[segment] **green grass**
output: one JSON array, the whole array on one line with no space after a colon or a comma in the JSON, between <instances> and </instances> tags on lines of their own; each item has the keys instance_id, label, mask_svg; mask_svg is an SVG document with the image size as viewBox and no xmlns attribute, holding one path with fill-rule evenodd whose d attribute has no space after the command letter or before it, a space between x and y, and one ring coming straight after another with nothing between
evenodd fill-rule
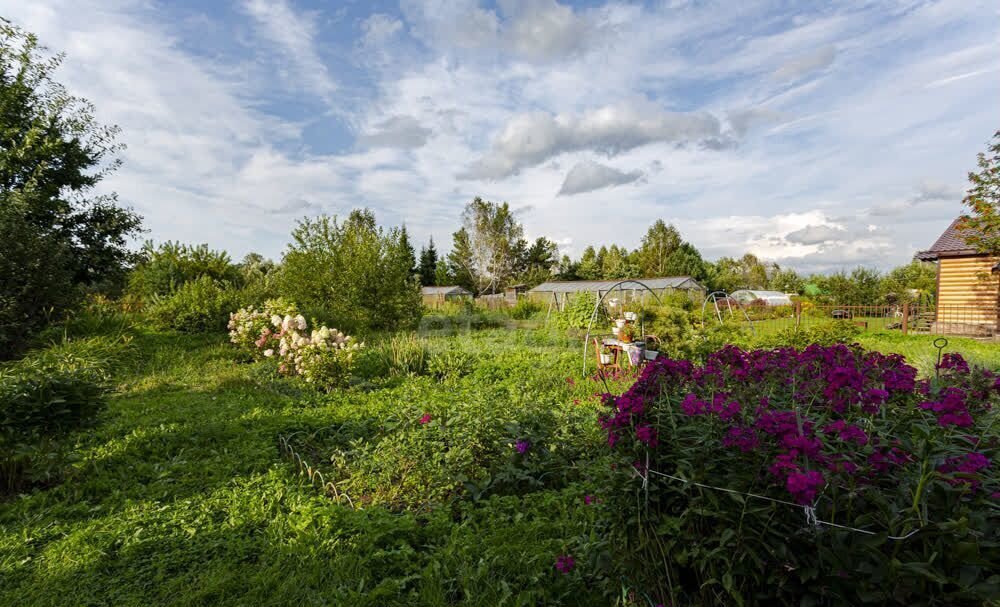
<instances>
[{"instance_id":1,"label":"green grass","mask_svg":"<svg viewBox=\"0 0 1000 607\"><path fill-rule=\"evenodd\" d=\"M115 391L96 428L76 435L76 460L61 483L0 502L0 605L474 605L615 604L606 592L618 583L592 578L593 562L607 553L596 530L599 507L583 505L582 494L593 491L604 444L593 420L598 406L591 397L603 386L577 379L581 353L579 341L543 331L499 330L428 339L428 357L461 350L465 353L455 377L399 376L377 379L346 392L320 397L288 379L275 379L265 364L241 361L222 335L181 335L139 331ZM358 509L334 503L296 474L293 466L278 454L278 435L325 429L335 433L312 444L314 462L351 492ZM935 353L931 337L868 333L859 338L866 347L903 354L929 373ZM499 436L536 435L541 474L522 470ZM956 338L948 348L993 368L1000 368L1000 347ZM553 572L554 557L566 551L578 556L578 570L565 577ZM424 429L452 446L444 452L424 442ZM413 420L427 410L440 424L422 428ZM484 499L472 500L469 491L489 485ZM429 368L447 367L451 358L439 358ZM562 476L549 474L547 467L571 470ZM338 464L328 461L334 451L346 458ZM465 431L452 441L448 428Z\"/></svg>"},{"instance_id":2,"label":"green grass","mask_svg":"<svg viewBox=\"0 0 1000 607\"><path fill-rule=\"evenodd\" d=\"M428 405L443 410L457 398L501 398L525 405L543 382L555 381L563 392L568 367L576 368L578 355L573 342L499 333L451 339L477 351L506 353L524 362L520 379L503 378L502 365L496 366L497 382L479 376L450 386L428 377L399 379L337 397L321 399L303 392L290 380L273 380L257 365L243 364L220 335L141 334L136 338L137 362L123 379L96 431L79 435L78 460L62 484L0 503L0 605L410 605L419 604L528 605L564 602L607 604L577 576L557 576L552 560L594 515L582 505L580 485L569 485L545 492L508 495L415 513L376 507L360 510L336 505L302 480L278 453L277 434L386 415L392 409L420 410Z\"/></svg>"}]
</instances>

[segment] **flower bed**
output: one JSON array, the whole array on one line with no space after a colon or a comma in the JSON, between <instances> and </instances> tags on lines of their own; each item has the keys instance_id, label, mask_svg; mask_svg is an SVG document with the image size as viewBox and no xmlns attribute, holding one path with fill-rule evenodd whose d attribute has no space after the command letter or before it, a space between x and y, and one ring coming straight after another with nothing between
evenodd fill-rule
<instances>
[{"instance_id":1,"label":"flower bed","mask_svg":"<svg viewBox=\"0 0 1000 607\"><path fill-rule=\"evenodd\" d=\"M902 357L840 346L748 351L729 346L710 355L703 366L663 358L648 365L634 385L620 397L604 396L610 410L600 421L618 458L619 532L629 547L625 559L628 572L674 603L775 601L799 604L803 596L850 603L979 604L1000 594L997 500L1000 487L992 461L998 448L996 403L1000 381L991 371L970 368L959 355L945 355L937 378L922 381Z\"/></svg>"}]
</instances>

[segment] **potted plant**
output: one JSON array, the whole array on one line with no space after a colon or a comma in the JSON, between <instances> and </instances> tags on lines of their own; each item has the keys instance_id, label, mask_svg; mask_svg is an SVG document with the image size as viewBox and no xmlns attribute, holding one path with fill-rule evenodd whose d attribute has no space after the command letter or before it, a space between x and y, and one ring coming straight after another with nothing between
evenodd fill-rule
<instances>
[{"instance_id":1,"label":"potted plant","mask_svg":"<svg viewBox=\"0 0 1000 607\"><path fill-rule=\"evenodd\" d=\"M625 343L630 343L635 340L638 334L638 330L634 324L627 324L619 330L618 338Z\"/></svg>"},{"instance_id":2,"label":"potted plant","mask_svg":"<svg viewBox=\"0 0 1000 607\"><path fill-rule=\"evenodd\" d=\"M612 363L612 353L606 349L602 349L600 353L600 361L602 365L608 365Z\"/></svg>"},{"instance_id":3,"label":"potted plant","mask_svg":"<svg viewBox=\"0 0 1000 607\"><path fill-rule=\"evenodd\" d=\"M645 359L648 361L653 361L658 357L659 351L646 349L644 352Z\"/></svg>"},{"instance_id":4,"label":"potted plant","mask_svg":"<svg viewBox=\"0 0 1000 607\"><path fill-rule=\"evenodd\" d=\"M615 320L615 326L620 329L626 325L629 319L625 318L620 318ZM626 315L628 314L627 312Z\"/></svg>"},{"instance_id":5,"label":"potted plant","mask_svg":"<svg viewBox=\"0 0 1000 607\"><path fill-rule=\"evenodd\" d=\"M637 312L633 311L626 311L625 313L624 311L624 319L630 322L636 322L638 317Z\"/></svg>"}]
</instances>

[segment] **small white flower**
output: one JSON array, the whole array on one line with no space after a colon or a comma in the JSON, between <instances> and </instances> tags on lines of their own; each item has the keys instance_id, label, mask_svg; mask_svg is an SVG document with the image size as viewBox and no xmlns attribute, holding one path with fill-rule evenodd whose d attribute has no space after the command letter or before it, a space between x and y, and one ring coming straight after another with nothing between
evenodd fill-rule
<instances>
[{"instance_id":1,"label":"small white flower","mask_svg":"<svg viewBox=\"0 0 1000 607\"><path fill-rule=\"evenodd\" d=\"M266 349L263 353L265 357L272 357L274 353L274 350L272 349Z\"/></svg>"}]
</instances>

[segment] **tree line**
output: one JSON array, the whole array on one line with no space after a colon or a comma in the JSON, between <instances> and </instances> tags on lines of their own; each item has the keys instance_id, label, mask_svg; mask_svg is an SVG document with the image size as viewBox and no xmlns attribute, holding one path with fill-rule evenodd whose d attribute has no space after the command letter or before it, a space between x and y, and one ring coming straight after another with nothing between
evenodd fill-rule
<instances>
[{"instance_id":1,"label":"tree line","mask_svg":"<svg viewBox=\"0 0 1000 607\"><path fill-rule=\"evenodd\" d=\"M578 258L560 255L556 243L541 236L530 242L525 239L523 226L515 219L508 203L496 203L476 198L465 207L460 228L452 234L452 248L445 256L439 253L432 239L421 249L416 273L423 286L461 286L476 294L496 293L516 283L532 287L546 281L607 280L677 276L691 276L709 290L731 292L740 289L769 290L806 296L822 301L848 305L869 305L933 299L936 289L936 270L934 264L915 261L884 273L864 267L828 274L803 274L748 253L740 257L723 257L714 262L706 260L692 243L685 241L676 227L658 219L650 225L637 248L632 249L614 244L586 248Z\"/></svg>"}]
</instances>

